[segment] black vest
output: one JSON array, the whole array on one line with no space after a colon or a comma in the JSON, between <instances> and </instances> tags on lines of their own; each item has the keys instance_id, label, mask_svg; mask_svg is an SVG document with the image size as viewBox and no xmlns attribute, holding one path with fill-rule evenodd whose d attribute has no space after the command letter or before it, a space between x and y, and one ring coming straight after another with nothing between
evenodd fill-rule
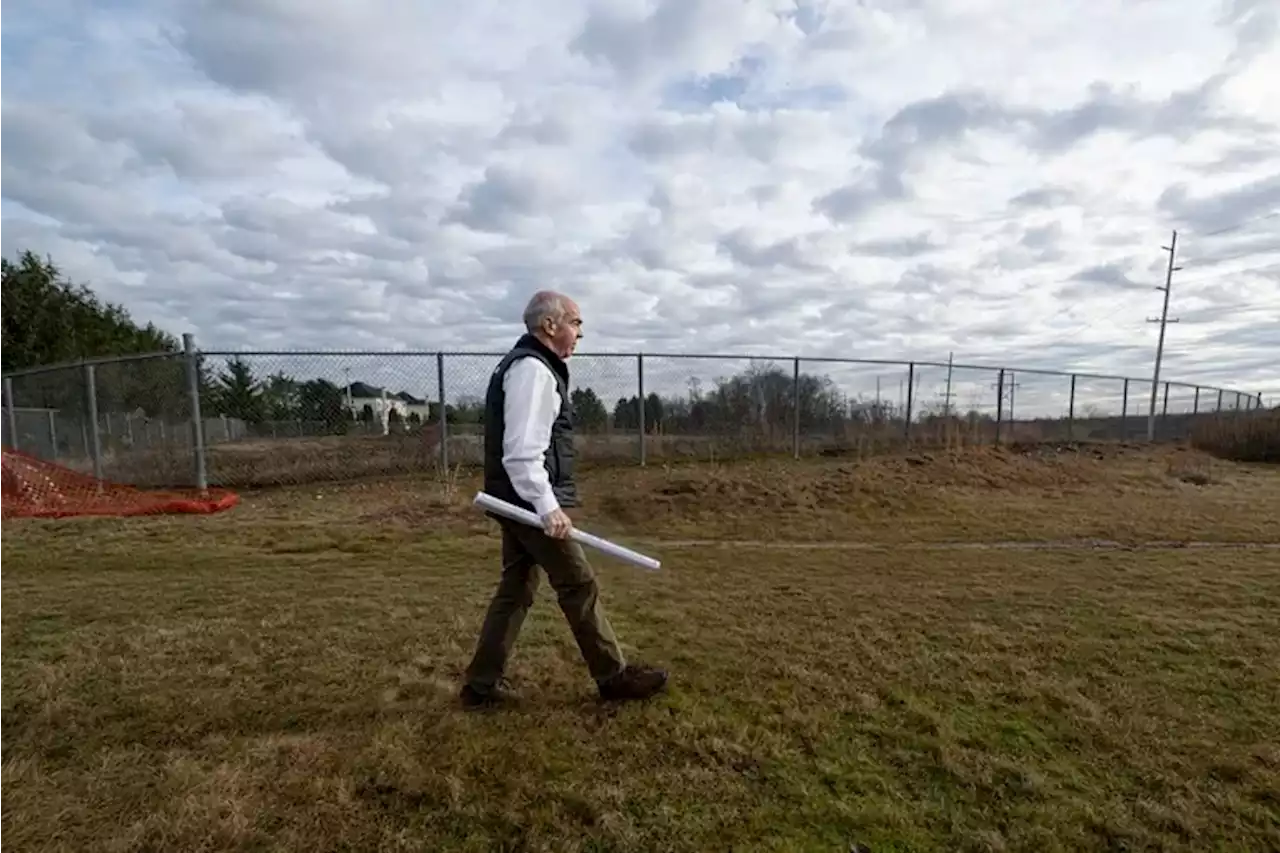
<instances>
[{"instance_id":1,"label":"black vest","mask_svg":"<svg viewBox=\"0 0 1280 853\"><path fill-rule=\"evenodd\" d=\"M503 465L504 401L503 379L509 367L520 358L536 357L549 367L555 375L561 403L560 411L552 426L550 443L545 456L545 467L549 475L553 494L563 508L578 506L577 488L574 481L575 451L567 364L533 335L525 334L495 368L490 378L486 396L484 423L484 490L491 495L531 511L533 507L517 494Z\"/></svg>"}]
</instances>

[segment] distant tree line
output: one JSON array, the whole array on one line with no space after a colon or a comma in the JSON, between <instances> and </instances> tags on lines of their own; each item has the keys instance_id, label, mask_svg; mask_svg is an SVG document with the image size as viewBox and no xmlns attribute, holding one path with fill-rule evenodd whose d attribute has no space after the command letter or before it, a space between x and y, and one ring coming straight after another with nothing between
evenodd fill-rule
<instances>
[{"instance_id":1,"label":"distant tree line","mask_svg":"<svg viewBox=\"0 0 1280 853\"><path fill-rule=\"evenodd\" d=\"M896 415L893 404L849 400L828 378L801 374L798 384L788 370L755 368L728 378L717 379L706 393L694 385L686 396L646 394L643 410L644 428L647 432L732 434L739 431L792 430L798 400L802 427L811 431L854 422L869 423L892 420ZM301 380L279 373L258 379L244 359L232 356L212 379L202 397L202 408L206 413L236 418L250 424L296 420L325 425L325 431L345 432L352 420L372 421L376 414L369 403L357 411L347 411L344 387L322 379ZM578 431L589 434L613 430L636 431L640 429L641 411L638 395L616 399L611 411L593 388L580 386L570 393ZM482 426L485 420L482 400L465 398L446 406L445 414L448 424ZM406 418L393 408L388 419L405 429L423 421L415 410ZM426 422L439 422L439 403L426 402Z\"/></svg>"},{"instance_id":2,"label":"distant tree line","mask_svg":"<svg viewBox=\"0 0 1280 853\"><path fill-rule=\"evenodd\" d=\"M6 258L2 260L2 357L5 370L9 371L102 356L125 355L180 350L180 340L150 324L141 327L131 319L123 307L99 299L87 286L74 284L66 280L51 259L42 259L29 251L23 251L15 264Z\"/></svg>"},{"instance_id":3,"label":"distant tree line","mask_svg":"<svg viewBox=\"0 0 1280 853\"><path fill-rule=\"evenodd\" d=\"M175 357L134 366L104 365L95 368L100 408L156 407L159 400L176 415L189 409L181 392L184 387L179 339L149 323L143 326L135 322L123 307L99 299L87 286L69 282L52 260L23 250L14 261L2 259L2 356L5 372L87 359L155 353L172 353ZM56 408L80 414L86 407L85 371L80 365L27 377L18 376L13 382L16 407Z\"/></svg>"}]
</instances>

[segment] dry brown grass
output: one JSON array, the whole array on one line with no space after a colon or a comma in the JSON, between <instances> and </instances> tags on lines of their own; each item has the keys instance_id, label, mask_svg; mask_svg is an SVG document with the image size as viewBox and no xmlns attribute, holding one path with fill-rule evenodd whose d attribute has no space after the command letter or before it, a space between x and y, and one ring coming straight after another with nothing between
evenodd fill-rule
<instances>
[{"instance_id":1,"label":"dry brown grass","mask_svg":"<svg viewBox=\"0 0 1280 853\"><path fill-rule=\"evenodd\" d=\"M608 608L632 653L673 667L671 693L646 705L609 710L592 702L585 670L545 585L512 664L527 706L510 714L463 714L452 699L497 570L491 527L466 506L475 484L459 471L445 484L420 480L256 493L224 516L4 524L3 834L12 850L835 850L1263 850L1280 846L1280 577L1276 549L978 550L935 543L1083 538L1279 543L1280 473L1185 452L1117 451L973 451L897 460L663 468L589 475L583 525L639 545L665 560L664 571L649 574L600 561ZM782 550L787 540L881 543L881 551ZM689 536L756 541L722 549L669 544ZM934 550L892 548L904 542L934 542Z\"/></svg>"},{"instance_id":2,"label":"dry brown grass","mask_svg":"<svg viewBox=\"0 0 1280 853\"><path fill-rule=\"evenodd\" d=\"M416 474L437 474L440 458L437 427L429 426L421 430L384 436L363 434L250 439L211 444L205 453L209 483L233 489L359 480ZM900 425L849 425L828 431L801 430L799 454L803 459L862 458L918 450L954 451L997 445L993 423L936 418L913 425L909 440ZM655 433L645 436L646 459L653 464L719 464L748 458L775 457L789 460L795 449L791 427L762 428L745 426L738 430L692 435ZM135 451L113 446L106 452L102 469L108 480L146 486L179 486L193 483L194 465L191 447L176 444ZM1121 434L1119 418L1099 425L1089 421L1028 421L1004 425L1000 443L1069 443L1070 433L1084 438L1096 433L1104 440ZM576 444L582 461L589 464L637 465L640 457L639 437L636 433L579 434ZM476 467L482 462L482 436L478 427L453 427L448 440L449 463ZM86 472L93 469L90 459L66 463Z\"/></svg>"},{"instance_id":3,"label":"dry brown grass","mask_svg":"<svg viewBox=\"0 0 1280 853\"><path fill-rule=\"evenodd\" d=\"M1192 431L1191 443L1196 447L1227 459L1244 462L1280 463L1280 408L1250 412L1233 413L1199 422Z\"/></svg>"}]
</instances>

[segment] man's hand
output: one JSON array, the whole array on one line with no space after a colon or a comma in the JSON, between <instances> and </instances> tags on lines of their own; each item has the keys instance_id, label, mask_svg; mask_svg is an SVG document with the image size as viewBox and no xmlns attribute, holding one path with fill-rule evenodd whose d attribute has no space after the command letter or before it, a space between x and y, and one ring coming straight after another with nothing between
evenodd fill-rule
<instances>
[{"instance_id":1,"label":"man's hand","mask_svg":"<svg viewBox=\"0 0 1280 853\"><path fill-rule=\"evenodd\" d=\"M541 517L544 529L548 536L555 539L568 539L572 526L572 522L568 515L561 509L558 508Z\"/></svg>"}]
</instances>

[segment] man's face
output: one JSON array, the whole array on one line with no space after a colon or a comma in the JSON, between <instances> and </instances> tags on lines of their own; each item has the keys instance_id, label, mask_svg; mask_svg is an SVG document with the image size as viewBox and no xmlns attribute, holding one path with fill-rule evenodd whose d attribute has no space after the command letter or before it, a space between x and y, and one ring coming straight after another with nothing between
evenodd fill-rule
<instances>
[{"instance_id":1,"label":"man's face","mask_svg":"<svg viewBox=\"0 0 1280 853\"><path fill-rule=\"evenodd\" d=\"M582 335L582 320L580 310L576 303L568 302L565 312L558 322L548 322L546 329L550 348L563 359L568 359L573 353Z\"/></svg>"}]
</instances>

